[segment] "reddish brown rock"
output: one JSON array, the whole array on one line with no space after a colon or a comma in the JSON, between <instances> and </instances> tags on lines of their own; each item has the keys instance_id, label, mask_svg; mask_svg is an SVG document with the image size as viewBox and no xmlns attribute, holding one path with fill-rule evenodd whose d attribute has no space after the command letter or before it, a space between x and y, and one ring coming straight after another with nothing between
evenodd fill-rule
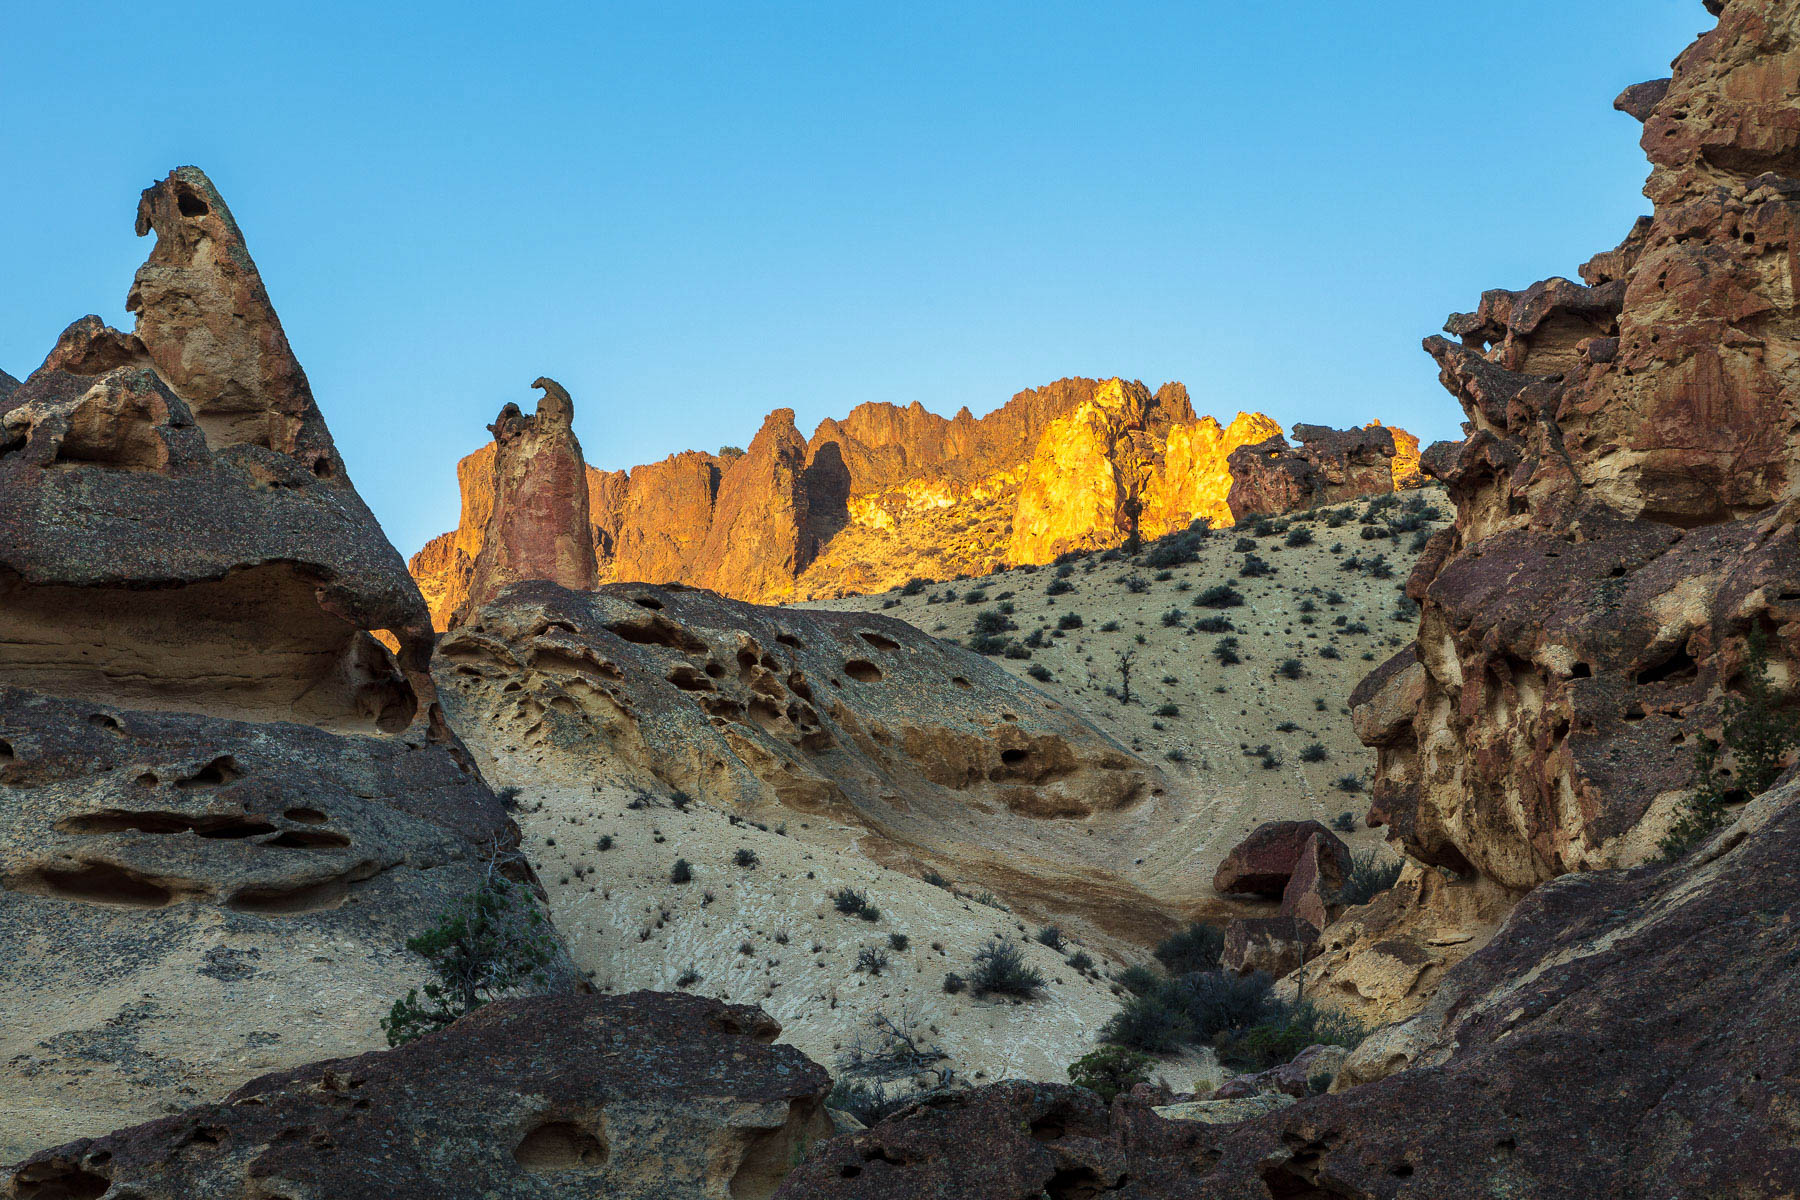
<instances>
[{"instance_id":1,"label":"reddish brown rock","mask_svg":"<svg viewBox=\"0 0 1800 1200\"><path fill-rule=\"evenodd\" d=\"M600 582L683 582L762 602L882 590L916 577L943 578L990 571L1007 562L1043 562L1068 549L1105 548L1186 529L1194 520L1230 524L1231 452L1280 431L1261 414L1240 414L1228 425L1196 416L1185 387L1171 382L1153 392L1139 381L1067 379L1019 394L979 420L964 409L948 420L921 405L860 404L843 419L826 419L802 442L786 409L773 413L745 456L688 452L623 473L588 472L589 514ZM430 541L410 563L440 627L466 601L468 580L492 504L489 461L472 456L459 465L463 513L457 531ZM1339 497L1411 486L1417 481L1415 438L1363 431L1343 435L1317 430L1320 487Z\"/></svg>"},{"instance_id":2,"label":"reddish brown rock","mask_svg":"<svg viewBox=\"0 0 1800 1200\"><path fill-rule=\"evenodd\" d=\"M1791 279L1800 215L1800 117L1777 79L1800 70L1800 52L1788 38L1800 5L1763 0L1727 5L1722 21L1677 60L1673 78L1627 90L1618 106L1643 121L1654 215L1639 222L1621 246L1582 267L1583 284L1557 277L1520 291L1491 291L1425 346L1469 416L1471 436L1426 457L1458 506L1456 526L1432 541L1407 586L1422 607L1418 643L1354 697L1362 736L1380 752L1373 814L1420 860L1494 880L1516 894L1567 871L1644 861L1690 782L1697 739L1719 734L1721 700L1740 674L1751 629L1768 634L1777 679L1791 678L1800 660L1800 558L1793 503L1800 476L1800 324Z\"/></svg>"},{"instance_id":3,"label":"reddish brown rock","mask_svg":"<svg viewBox=\"0 0 1800 1200\"><path fill-rule=\"evenodd\" d=\"M779 409L769 415L745 455L734 460L722 477L708 534L687 571L695 584L728 594L746 594L772 600L790 597L794 581L818 550L804 481L807 445L794 426L792 409Z\"/></svg>"},{"instance_id":4,"label":"reddish brown rock","mask_svg":"<svg viewBox=\"0 0 1800 1200\"><path fill-rule=\"evenodd\" d=\"M147 1200L237 1200L246 1195L526 1200L603 1196L646 1200L768 1197L809 1144L832 1132L824 1111L828 1074L791 1047L771 1045L780 1027L759 1010L691 996L639 992L617 997L579 996L495 1002L440 1033L398 1049L321 1062L252 1080L216 1104L40 1152L12 1169L4 1195L17 1200L129 1195Z\"/></svg>"},{"instance_id":5,"label":"reddish brown rock","mask_svg":"<svg viewBox=\"0 0 1800 1200\"><path fill-rule=\"evenodd\" d=\"M1321 931L1329 923L1331 907L1336 904L1348 870L1348 853L1342 842L1331 835L1331 844L1326 842L1315 832L1303 848L1282 894L1281 915L1297 917Z\"/></svg>"},{"instance_id":6,"label":"reddish brown rock","mask_svg":"<svg viewBox=\"0 0 1800 1200\"><path fill-rule=\"evenodd\" d=\"M1299 424L1293 428L1300 447L1292 448L1279 433L1265 441L1234 450L1229 457L1231 484L1228 501L1234 521L1258 514L1278 514L1416 486L1423 480L1418 470L1418 440L1402 430L1390 429L1377 422L1363 428L1337 430L1322 426Z\"/></svg>"},{"instance_id":7,"label":"reddish brown rock","mask_svg":"<svg viewBox=\"0 0 1800 1200\"><path fill-rule=\"evenodd\" d=\"M1258 826L1227 854L1215 872L1213 888L1223 894L1281 896L1302 857L1311 848L1315 854L1329 857L1332 866L1328 868L1340 882L1350 868L1350 854L1345 844L1318 821L1275 821Z\"/></svg>"},{"instance_id":8,"label":"reddish brown rock","mask_svg":"<svg viewBox=\"0 0 1800 1200\"><path fill-rule=\"evenodd\" d=\"M478 553L474 556L463 606L450 617L453 627L512 583L540 579L579 590L597 586L595 547L589 507L589 473L572 428L573 406L567 391L554 381L541 377L532 384L545 392L534 416L526 417L514 403L505 406L490 429L494 436L492 502Z\"/></svg>"}]
</instances>

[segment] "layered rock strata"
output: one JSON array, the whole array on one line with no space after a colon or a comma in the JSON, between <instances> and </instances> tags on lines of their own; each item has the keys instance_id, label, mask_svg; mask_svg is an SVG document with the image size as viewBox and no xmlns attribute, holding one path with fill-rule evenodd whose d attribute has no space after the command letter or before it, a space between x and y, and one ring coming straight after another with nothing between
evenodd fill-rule
<instances>
[{"instance_id":1,"label":"layered rock strata","mask_svg":"<svg viewBox=\"0 0 1800 1200\"><path fill-rule=\"evenodd\" d=\"M0 1009L0 1158L187 1104L273 1068L379 1044L378 1018L423 972L404 944L479 879L485 861L528 881L511 823L443 722L428 667L433 638L428 612L404 565L351 485L232 216L206 176L189 166L145 191L138 230L158 237L129 294L138 329L126 334L87 316L64 332L40 369L0 400Z\"/></svg>"},{"instance_id":2,"label":"layered rock strata","mask_svg":"<svg viewBox=\"0 0 1800 1200\"><path fill-rule=\"evenodd\" d=\"M1103 548L1184 529L1195 520L1231 524L1232 454L1280 437L1279 426L1261 414L1240 414L1228 425L1195 414L1185 388L1171 383L1152 393L1143 384L1117 379L1070 379L1023 393L981 420L963 410L949 421L914 405L863 404L843 419L822 421L809 440L797 432L791 409L773 411L744 455L688 452L626 472L586 471L589 510L600 581L685 582L749 601L774 602L881 590L916 576L936 579L991 570L1004 563L1040 563L1066 551ZM440 628L469 603L467 577L481 549L496 490L491 448L458 464L463 508L458 528L428 543L410 562ZM1296 506L1413 485L1416 439L1376 427L1343 434L1301 426L1309 442L1330 448L1312 474L1333 480L1293 497Z\"/></svg>"}]
</instances>

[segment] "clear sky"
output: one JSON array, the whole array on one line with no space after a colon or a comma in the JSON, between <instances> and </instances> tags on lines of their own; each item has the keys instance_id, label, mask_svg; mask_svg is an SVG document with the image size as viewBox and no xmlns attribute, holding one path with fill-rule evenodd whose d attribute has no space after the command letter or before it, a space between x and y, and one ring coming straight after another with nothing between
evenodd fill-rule
<instances>
[{"instance_id":1,"label":"clear sky","mask_svg":"<svg viewBox=\"0 0 1800 1200\"><path fill-rule=\"evenodd\" d=\"M1185 381L1200 411L1264 410L1284 423L1399 423L1429 439L1458 435L1459 414L1417 343L1490 286L1524 287L1616 244L1646 205L1636 122L1609 107L1621 87L1656 76L1709 19L1698 0L1520 0L1480 7L1433 0L949 3L338 4L12 5L0 64L0 366L23 378L66 323L90 311L129 329L122 301L148 245L131 234L137 191L184 162L205 168L233 208L356 484L404 553L456 521L455 459L486 441L485 424L542 373L570 388L588 461L608 469L749 439L769 408L794 407L803 431L866 400L986 413L1018 390L1071 374Z\"/></svg>"}]
</instances>

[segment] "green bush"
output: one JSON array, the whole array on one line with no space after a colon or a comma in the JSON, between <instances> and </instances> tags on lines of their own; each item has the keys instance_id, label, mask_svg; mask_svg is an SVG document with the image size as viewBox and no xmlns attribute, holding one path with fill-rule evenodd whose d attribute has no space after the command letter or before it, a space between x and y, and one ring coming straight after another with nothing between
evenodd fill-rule
<instances>
[{"instance_id":1,"label":"green bush","mask_svg":"<svg viewBox=\"0 0 1800 1200\"><path fill-rule=\"evenodd\" d=\"M678 858L671 869L670 880L671 884L682 884L692 881L692 871L691 864L684 858Z\"/></svg>"},{"instance_id":2,"label":"green bush","mask_svg":"<svg viewBox=\"0 0 1800 1200\"><path fill-rule=\"evenodd\" d=\"M487 878L474 892L455 901L430 930L406 941L407 948L426 959L436 980L419 989L410 989L405 997L395 1001L381 1025L391 1046L399 1046L447 1026L461 1016L529 984L542 987L555 954L555 939L551 926L528 889L508 881L490 866Z\"/></svg>"},{"instance_id":3,"label":"green bush","mask_svg":"<svg viewBox=\"0 0 1800 1200\"><path fill-rule=\"evenodd\" d=\"M1161 941L1154 950L1154 955L1172 975L1181 975L1218 969L1223 948L1224 934L1217 926L1197 922Z\"/></svg>"},{"instance_id":4,"label":"green bush","mask_svg":"<svg viewBox=\"0 0 1800 1200\"><path fill-rule=\"evenodd\" d=\"M1140 1083L1148 1082L1152 1061L1148 1056L1116 1045L1103 1046L1076 1060L1066 1068L1071 1083L1095 1092L1108 1105L1115 1097Z\"/></svg>"},{"instance_id":5,"label":"green bush","mask_svg":"<svg viewBox=\"0 0 1800 1200\"><path fill-rule=\"evenodd\" d=\"M1041 973L1025 963L1018 947L1007 942L989 941L975 956L969 980L973 993L979 997L995 994L1027 999L1033 998L1044 983Z\"/></svg>"},{"instance_id":6,"label":"green bush","mask_svg":"<svg viewBox=\"0 0 1800 1200\"><path fill-rule=\"evenodd\" d=\"M1311 742L1301 750L1299 755L1301 762L1314 763L1325 761L1329 756L1327 748L1320 742Z\"/></svg>"},{"instance_id":7,"label":"green bush","mask_svg":"<svg viewBox=\"0 0 1800 1200\"><path fill-rule=\"evenodd\" d=\"M1185 1013L1166 996L1164 989L1159 988L1148 993L1129 997L1114 1016L1102 1027L1100 1035L1104 1042L1144 1053L1163 1055L1177 1053L1196 1040L1197 1032Z\"/></svg>"},{"instance_id":8,"label":"green bush","mask_svg":"<svg viewBox=\"0 0 1800 1200\"><path fill-rule=\"evenodd\" d=\"M1312 1045L1335 1045L1353 1049L1366 1037L1366 1030L1350 1017L1318 1009L1310 1000L1297 1002L1270 1002L1262 1019L1221 1039L1219 1053L1221 1062L1243 1071L1260 1071L1289 1062L1301 1051Z\"/></svg>"},{"instance_id":9,"label":"green bush","mask_svg":"<svg viewBox=\"0 0 1800 1200\"><path fill-rule=\"evenodd\" d=\"M1244 602L1244 596L1229 584L1218 584L1201 591L1193 602L1195 606L1219 609L1242 606Z\"/></svg>"},{"instance_id":10,"label":"green bush","mask_svg":"<svg viewBox=\"0 0 1800 1200\"><path fill-rule=\"evenodd\" d=\"M1035 664L1027 669L1027 674L1032 678L1040 682L1048 682L1052 680L1053 676L1049 669L1040 664Z\"/></svg>"},{"instance_id":11,"label":"green bush","mask_svg":"<svg viewBox=\"0 0 1800 1200\"><path fill-rule=\"evenodd\" d=\"M1115 978L1120 985L1133 994L1141 995L1153 990L1162 983L1162 977L1154 969L1142 964L1134 964L1119 973Z\"/></svg>"}]
</instances>

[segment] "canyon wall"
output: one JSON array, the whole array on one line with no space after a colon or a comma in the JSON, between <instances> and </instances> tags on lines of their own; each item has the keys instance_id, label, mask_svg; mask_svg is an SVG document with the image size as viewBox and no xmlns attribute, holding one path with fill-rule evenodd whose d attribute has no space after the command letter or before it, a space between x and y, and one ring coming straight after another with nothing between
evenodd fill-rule
<instances>
[{"instance_id":1,"label":"canyon wall","mask_svg":"<svg viewBox=\"0 0 1800 1200\"><path fill-rule=\"evenodd\" d=\"M1422 608L1417 640L1370 677L1353 698L1360 736L1380 754L1371 816L1428 869L1315 966L1315 979L1357 1002L1383 987L1376 961L1389 958L1388 1016L1423 998L1413 982L1447 960L1443 926L1480 927L1525 892L1566 872L1635 865L1653 857L1696 781L1696 750L1720 736L1727 697L1745 692L1753 637L1766 644L1775 695L1791 697L1800 656L1800 436L1800 118L1791 81L1800 77L1799 3L1725 4L1721 21L1676 60L1673 77L1628 88L1615 105L1642 123L1654 215L1639 220L1622 244L1581 267L1582 283L1555 277L1520 291L1493 290L1424 345L1467 415L1465 441L1431 447L1422 463L1457 503L1457 521L1428 545L1406 588Z\"/></svg>"},{"instance_id":2,"label":"canyon wall","mask_svg":"<svg viewBox=\"0 0 1800 1200\"><path fill-rule=\"evenodd\" d=\"M1139 382L1067 378L1020 394L979 420L964 409L948 420L919 405L864 404L802 437L788 408L771 413L746 453L722 456L693 450L621 473L586 468L588 506L599 582L689 583L749 601L779 602L885 590L912 578L944 579L1175 532L1202 518L1219 528L1252 513L1273 512L1417 485L1417 440L1379 425L1344 432L1297 426L1300 448L1289 450L1276 423L1261 414L1240 414L1228 425L1195 414L1185 387L1173 382L1152 392ZM457 528L432 540L409 562L440 630L468 605L469 582L484 542L498 484L492 446L458 463L463 512ZM1286 491L1256 485L1234 500L1234 471L1297 478ZM1254 445L1263 457L1233 460Z\"/></svg>"}]
</instances>

